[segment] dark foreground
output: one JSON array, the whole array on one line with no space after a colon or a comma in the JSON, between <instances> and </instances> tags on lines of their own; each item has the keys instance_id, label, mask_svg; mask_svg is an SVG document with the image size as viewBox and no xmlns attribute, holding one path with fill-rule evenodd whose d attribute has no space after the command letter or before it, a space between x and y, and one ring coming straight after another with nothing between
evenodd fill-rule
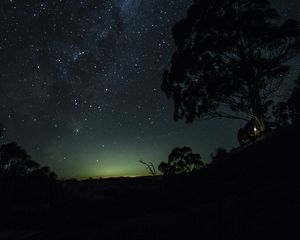
<instances>
[{"instance_id":1,"label":"dark foreground","mask_svg":"<svg viewBox=\"0 0 300 240\"><path fill-rule=\"evenodd\" d=\"M98 180L74 181L57 182L55 186L51 186L51 194L45 194L40 198L25 199L21 202L17 200L1 202L0 229L0 239L38 239L42 240L55 239L194 239L270 239L274 238L289 239L300 239L297 235L300 221L300 212L299 149L300 145L297 140L299 136L299 126L294 126L269 135L263 139L246 147L234 150L222 159L217 159L200 172L183 176L177 176L166 178L161 177L125 178Z\"/></svg>"}]
</instances>

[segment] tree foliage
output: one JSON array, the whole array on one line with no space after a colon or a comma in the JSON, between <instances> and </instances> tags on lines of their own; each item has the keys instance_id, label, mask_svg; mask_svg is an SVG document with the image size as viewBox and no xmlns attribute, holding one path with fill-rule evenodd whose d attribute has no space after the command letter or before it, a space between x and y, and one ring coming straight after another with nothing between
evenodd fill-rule
<instances>
[{"instance_id":1,"label":"tree foliage","mask_svg":"<svg viewBox=\"0 0 300 240\"><path fill-rule=\"evenodd\" d=\"M56 181L57 175L47 167L42 167L36 162L32 160L29 154L14 142L0 146L0 193L1 197L0 202L4 203L15 204L19 206L28 206L28 204L35 207L41 204L48 204L55 199L55 194L59 189L58 182Z\"/></svg>"},{"instance_id":2,"label":"tree foliage","mask_svg":"<svg viewBox=\"0 0 300 240\"><path fill-rule=\"evenodd\" d=\"M238 130L238 135L237 133L238 140L241 146L242 145L243 145L250 142L255 140L255 139L261 135L261 132L258 131L259 127L256 121L252 119L250 121L246 122L246 123L243 127Z\"/></svg>"},{"instance_id":3,"label":"tree foliage","mask_svg":"<svg viewBox=\"0 0 300 240\"><path fill-rule=\"evenodd\" d=\"M222 161L224 161L224 160L228 155L229 154L227 150L223 148L218 148L216 149L214 155L212 152L210 155L213 161L212 160L213 164L217 164Z\"/></svg>"},{"instance_id":4,"label":"tree foliage","mask_svg":"<svg viewBox=\"0 0 300 240\"><path fill-rule=\"evenodd\" d=\"M288 107L290 112L291 120L294 122L299 122L300 120L300 75L297 80L295 82L296 86L295 86L293 91L288 101Z\"/></svg>"},{"instance_id":5,"label":"tree foliage","mask_svg":"<svg viewBox=\"0 0 300 240\"><path fill-rule=\"evenodd\" d=\"M5 129L1 123L0 126L0 137L3 137L4 133L4 129Z\"/></svg>"},{"instance_id":6,"label":"tree foliage","mask_svg":"<svg viewBox=\"0 0 300 240\"><path fill-rule=\"evenodd\" d=\"M300 75L297 80L295 82L295 86L293 91L291 95L287 101L285 102L280 102L276 104L273 108L274 123L275 127L283 127L300 121Z\"/></svg>"},{"instance_id":7,"label":"tree foliage","mask_svg":"<svg viewBox=\"0 0 300 240\"><path fill-rule=\"evenodd\" d=\"M195 0L193 5L189 8L187 17L173 26L173 33L176 49L172 59L172 65L170 71L164 70L162 89L169 98L173 98L175 107L174 120L185 119L188 123L197 118L231 118L254 122L260 132L264 131L266 127L266 116L270 111L270 107L273 103L272 99L279 88L284 78L289 73L289 66L284 63L297 54L300 46L298 22L291 20L287 20L282 23L279 14L270 4L269 0Z\"/></svg>"},{"instance_id":8,"label":"tree foliage","mask_svg":"<svg viewBox=\"0 0 300 240\"><path fill-rule=\"evenodd\" d=\"M17 145L18 144L14 142L12 143L5 144L0 147L0 177L9 178L15 178L29 176L42 176L42 177L54 180L58 177L53 171L51 171L49 167L42 167L36 162L31 159L31 157L24 149Z\"/></svg>"},{"instance_id":9,"label":"tree foliage","mask_svg":"<svg viewBox=\"0 0 300 240\"><path fill-rule=\"evenodd\" d=\"M13 143L5 144L0 147L0 173L5 176L15 177L20 176L24 176L28 174L34 170L39 168L39 164L32 160L30 156L30 155L27 154L25 150L20 147L14 142Z\"/></svg>"},{"instance_id":10,"label":"tree foliage","mask_svg":"<svg viewBox=\"0 0 300 240\"><path fill-rule=\"evenodd\" d=\"M159 165L159 169L164 175L168 175L186 173L192 172L192 171L201 169L204 165L205 164L201 161L201 157L199 154L195 154L193 153L191 148L187 147L182 147L184 148L176 148L172 150L168 157L168 162L163 162Z\"/></svg>"}]
</instances>

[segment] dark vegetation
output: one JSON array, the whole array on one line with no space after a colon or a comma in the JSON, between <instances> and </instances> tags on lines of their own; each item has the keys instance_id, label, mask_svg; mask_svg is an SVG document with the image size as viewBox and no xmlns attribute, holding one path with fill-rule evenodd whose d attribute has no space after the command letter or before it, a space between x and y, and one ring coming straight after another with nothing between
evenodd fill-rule
<instances>
[{"instance_id":1,"label":"dark vegetation","mask_svg":"<svg viewBox=\"0 0 300 240\"><path fill-rule=\"evenodd\" d=\"M168 162L162 162L158 167L161 172L165 175L184 174L193 172L198 171L203 167L204 167L204 163L201 160L201 155L192 153L192 149L188 147L184 147L182 148L176 148L172 150L172 151L168 157Z\"/></svg>"},{"instance_id":2,"label":"dark vegetation","mask_svg":"<svg viewBox=\"0 0 300 240\"><path fill-rule=\"evenodd\" d=\"M300 48L300 34L298 24L295 20L287 20L283 23L277 11L270 4L268 0L251 1L247 0L196 0L188 11L187 17L173 27L173 34L175 42L176 50L172 58L172 69L164 72L162 89L168 97L174 100L175 111L174 116L175 120L184 119L189 122L199 118L228 118L244 120L246 123L250 122L257 128L257 134L265 131L269 127L268 122L275 97L284 78L288 73L290 68L286 63L298 53Z\"/></svg>"},{"instance_id":3,"label":"dark vegetation","mask_svg":"<svg viewBox=\"0 0 300 240\"><path fill-rule=\"evenodd\" d=\"M259 237L269 238L280 236L290 240L297 228L297 221L292 220L300 213L299 149L298 138L300 131L299 123L272 132L264 138L249 145L236 148L229 151L220 148L212 155L214 160L199 170L181 174L135 178L92 179L82 181L74 180L43 182L39 180L16 182L15 194L11 196L9 202L3 200L3 189L1 193L1 214L0 225L1 239L96 239L100 237L104 239L199 239L251 239ZM34 187L35 191L30 190L29 186ZM7 183L1 181L2 187Z\"/></svg>"},{"instance_id":4,"label":"dark vegetation","mask_svg":"<svg viewBox=\"0 0 300 240\"><path fill-rule=\"evenodd\" d=\"M51 202L56 183L57 175L48 168L50 167L40 167L38 163L32 160L25 150L20 147L15 143L8 143L10 144L5 144L0 147L0 202L2 207L9 208L12 206L26 206L31 207L35 206L46 205Z\"/></svg>"},{"instance_id":5,"label":"dark vegetation","mask_svg":"<svg viewBox=\"0 0 300 240\"><path fill-rule=\"evenodd\" d=\"M156 169L152 162L147 162L140 160L139 161L140 163L146 166L147 170L149 171L150 175L155 176L156 174Z\"/></svg>"},{"instance_id":6,"label":"dark vegetation","mask_svg":"<svg viewBox=\"0 0 300 240\"><path fill-rule=\"evenodd\" d=\"M296 80L294 89L287 101L278 101L276 94L284 77L289 71L286 61L296 55L299 49L299 30L297 22L290 20L280 23L278 14L266 0L228 0L224 1L210 0L196 0L189 10L187 18L175 25L173 30L177 52L173 54L171 70L164 73L163 90L175 102L175 120L182 118L190 122L198 118L226 117L245 120L245 126L236 133L241 146L228 150L220 148L211 154L212 162L205 165L200 155L192 152L192 148L186 147L173 149L166 162L162 162L158 168L163 175L157 175L154 165L150 162L139 161L148 169L151 176L136 178L91 179L83 181L71 180L58 180L55 174L47 167L41 167L20 147L16 143L4 144L0 148L0 239L252 239L297 239L297 219L300 213L299 137L300 133L300 80ZM0 126L0 135L4 134L4 128Z\"/></svg>"}]
</instances>

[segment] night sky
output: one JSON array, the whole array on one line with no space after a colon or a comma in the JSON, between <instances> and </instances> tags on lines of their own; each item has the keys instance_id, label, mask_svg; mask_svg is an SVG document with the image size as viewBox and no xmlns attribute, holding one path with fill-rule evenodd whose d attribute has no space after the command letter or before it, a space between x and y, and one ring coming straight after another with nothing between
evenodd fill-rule
<instances>
[{"instance_id":1,"label":"night sky","mask_svg":"<svg viewBox=\"0 0 300 240\"><path fill-rule=\"evenodd\" d=\"M174 147L190 146L195 152L200 153L206 162L210 161L209 154L219 147L230 148L237 145L236 131L245 123L231 120L216 120L187 124L173 121L173 102L169 101L160 89L162 71L170 66L170 58L174 50L171 29L174 24L184 17L191 0L25 0L0 0L0 121L6 128L2 143L14 141L27 150L34 160L53 169L61 178L82 177L136 176L146 174L147 170L138 160L151 161L157 166L160 162L166 160L167 156ZM300 20L300 0L277 0L275 4L283 15ZM292 62L292 73L289 79L294 78L299 72L299 65L296 60Z\"/></svg>"}]
</instances>

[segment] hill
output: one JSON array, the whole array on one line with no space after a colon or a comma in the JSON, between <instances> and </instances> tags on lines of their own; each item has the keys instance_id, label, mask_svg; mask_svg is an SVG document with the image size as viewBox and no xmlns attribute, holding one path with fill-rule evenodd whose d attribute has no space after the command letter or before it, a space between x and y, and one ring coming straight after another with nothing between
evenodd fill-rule
<instances>
[{"instance_id":1,"label":"hill","mask_svg":"<svg viewBox=\"0 0 300 240\"><path fill-rule=\"evenodd\" d=\"M35 207L26 207L21 204L10 208L2 209L1 228L1 239L148 239L247 239L280 237L284 239L296 239L297 221L300 211L299 150L299 143L300 125L296 125L275 131L248 145L234 149L222 158L217 159L197 173L164 178L163 176L152 177L103 179L97 180L73 181L59 182L59 189L56 193L55 200L43 206Z\"/></svg>"}]
</instances>

